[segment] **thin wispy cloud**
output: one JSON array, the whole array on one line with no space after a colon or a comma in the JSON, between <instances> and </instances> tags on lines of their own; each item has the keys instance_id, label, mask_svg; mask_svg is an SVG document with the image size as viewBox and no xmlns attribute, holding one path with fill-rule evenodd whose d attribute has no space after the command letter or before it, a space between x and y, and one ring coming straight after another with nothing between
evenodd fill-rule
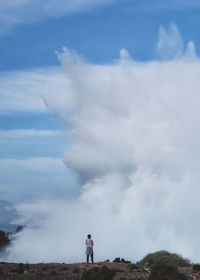
<instances>
[{"instance_id":1,"label":"thin wispy cloud","mask_svg":"<svg viewBox=\"0 0 200 280\"><path fill-rule=\"evenodd\" d=\"M168 0L160 1L156 0L148 1L149 0L141 1L135 1L107 0L61 0L57 1L49 0L42 1L38 0L34 1L30 0L15 0L11 1L3 0L0 3L0 35L1 35L9 31L11 28L20 24L31 24L39 21L45 18L52 17L66 16L70 14L76 13L80 13L103 5L107 5L111 3L120 3L120 5L127 4L129 12L148 11L170 10L178 10L200 8L200 0L193 0L189 1L185 0L177 0L179 1Z\"/></svg>"},{"instance_id":2,"label":"thin wispy cloud","mask_svg":"<svg viewBox=\"0 0 200 280\"><path fill-rule=\"evenodd\" d=\"M33 158L29 158L20 160L16 159L0 159L0 168L8 168L12 167L13 168L18 168L22 167L26 169L26 170L39 171L45 172L46 171L51 170L51 171L59 169L62 164L63 167L63 163L61 159L60 158L40 157L35 157Z\"/></svg>"},{"instance_id":3,"label":"thin wispy cloud","mask_svg":"<svg viewBox=\"0 0 200 280\"><path fill-rule=\"evenodd\" d=\"M177 11L175 12L181 11L187 9L196 9L200 8L200 0L190 0L192 1L184 0L179 0L175 1L171 0L165 0L161 1L157 0L147 1L149 0L145 0L143 1L134 1L134 3L132 3L128 2L128 12L153 12L153 13L161 11Z\"/></svg>"},{"instance_id":4,"label":"thin wispy cloud","mask_svg":"<svg viewBox=\"0 0 200 280\"><path fill-rule=\"evenodd\" d=\"M0 34L6 32L12 27L16 25L25 23L27 24L35 22L41 20L46 17L54 17L66 15L73 13L77 13L93 8L93 7L108 4L119 0L61 0L57 1L51 0L46 0L42 1L38 0L33 1L31 0L14 0L10 1L6 0L2 0L0 3Z\"/></svg>"},{"instance_id":5,"label":"thin wispy cloud","mask_svg":"<svg viewBox=\"0 0 200 280\"><path fill-rule=\"evenodd\" d=\"M19 71L8 73L1 73L0 84L0 114L12 114L17 112L42 113L48 112L45 103L41 97L47 92L55 97L55 93L64 92L67 85L67 81L62 73L56 68L52 67L48 68L26 71Z\"/></svg>"},{"instance_id":6,"label":"thin wispy cloud","mask_svg":"<svg viewBox=\"0 0 200 280\"><path fill-rule=\"evenodd\" d=\"M35 200L39 200L42 198L46 199L52 197L56 198L62 196L64 200L72 197L76 191L78 183L74 174L68 169L66 167L61 158L45 157L34 157L21 159L12 158L0 159L0 183L1 187L0 189L1 199L10 200L14 202L19 201L24 201L28 199L30 201Z\"/></svg>"},{"instance_id":7,"label":"thin wispy cloud","mask_svg":"<svg viewBox=\"0 0 200 280\"><path fill-rule=\"evenodd\" d=\"M161 1L156 1L157 3L157 7L161 9L176 10L189 9L200 8L200 1L198 0L190 0L192 1L184 0L180 0L176 1L170 0L165 0L164 2L163 0L161 4Z\"/></svg>"},{"instance_id":8,"label":"thin wispy cloud","mask_svg":"<svg viewBox=\"0 0 200 280\"><path fill-rule=\"evenodd\" d=\"M9 139L10 138L14 139L18 139L28 137L48 137L61 135L61 131L59 130L45 130L27 129L17 129L13 130L0 130L0 138L2 139L4 138Z\"/></svg>"},{"instance_id":9,"label":"thin wispy cloud","mask_svg":"<svg viewBox=\"0 0 200 280\"><path fill-rule=\"evenodd\" d=\"M11 158L15 157L17 159L21 159L40 156L47 157L57 157L61 156L66 143L70 142L70 137L65 135L60 130L56 130L22 129L15 129L11 130L0 130L0 158Z\"/></svg>"}]
</instances>

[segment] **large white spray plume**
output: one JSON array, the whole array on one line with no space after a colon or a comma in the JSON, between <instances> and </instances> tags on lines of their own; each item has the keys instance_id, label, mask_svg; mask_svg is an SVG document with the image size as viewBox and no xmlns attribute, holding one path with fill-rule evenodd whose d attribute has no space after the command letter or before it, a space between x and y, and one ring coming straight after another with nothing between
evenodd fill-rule
<instances>
[{"instance_id":1,"label":"large white spray plume","mask_svg":"<svg viewBox=\"0 0 200 280\"><path fill-rule=\"evenodd\" d=\"M91 233L95 241L95 252L96 260L103 260L119 256L133 260L138 260L148 252L163 249L179 253L193 260L200 260L200 222L199 215L200 175L199 171L200 159L200 91L200 63L195 54L194 45L190 42L185 52L177 27L172 25L169 34L161 28L158 47L159 53L163 53L163 45L170 43L166 52L176 57L172 60L141 63L133 61L125 50L121 50L119 61L111 65L98 65L90 64L75 53L65 48L58 56L66 74L68 86L64 94L55 93L55 97L45 94L45 99L49 108L61 116L73 133L74 141L64 156L64 163L79 174L83 183L82 192L75 202L66 205L63 201L40 202L30 205L20 205L17 211L25 213L26 224L31 225L23 230L13 244L8 260L13 261L46 262L50 261L71 262L84 260L84 238L87 233ZM178 50L170 40L176 40L181 46Z\"/></svg>"}]
</instances>

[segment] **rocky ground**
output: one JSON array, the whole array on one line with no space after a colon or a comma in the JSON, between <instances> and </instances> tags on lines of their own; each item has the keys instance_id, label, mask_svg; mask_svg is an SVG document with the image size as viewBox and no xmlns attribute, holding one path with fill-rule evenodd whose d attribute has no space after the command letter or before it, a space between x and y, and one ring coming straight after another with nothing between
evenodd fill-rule
<instances>
[{"instance_id":1,"label":"rocky ground","mask_svg":"<svg viewBox=\"0 0 200 280\"><path fill-rule=\"evenodd\" d=\"M149 279L150 271L145 271L144 269L140 269L136 268L134 264L118 263L110 262L101 262L94 264L79 263L71 264L59 264L55 263L43 264L24 264L8 263L0 262L0 280L16 280L20 279L39 280L41 279L46 280L113 280L145 280ZM200 272L194 272L190 266L186 268L180 268L179 272L185 275L187 280L200 280Z\"/></svg>"}]
</instances>

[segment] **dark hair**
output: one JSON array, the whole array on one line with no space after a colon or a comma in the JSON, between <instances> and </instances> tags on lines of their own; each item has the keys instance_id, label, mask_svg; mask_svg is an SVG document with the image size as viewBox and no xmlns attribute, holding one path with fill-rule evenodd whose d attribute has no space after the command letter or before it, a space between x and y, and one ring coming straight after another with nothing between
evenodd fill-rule
<instances>
[{"instance_id":1,"label":"dark hair","mask_svg":"<svg viewBox=\"0 0 200 280\"><path fill-rule=\"evenodd\" d=\"M87 236L89 240L91 238L91 234L89 234Z\"/></svg>"}]
</instances>

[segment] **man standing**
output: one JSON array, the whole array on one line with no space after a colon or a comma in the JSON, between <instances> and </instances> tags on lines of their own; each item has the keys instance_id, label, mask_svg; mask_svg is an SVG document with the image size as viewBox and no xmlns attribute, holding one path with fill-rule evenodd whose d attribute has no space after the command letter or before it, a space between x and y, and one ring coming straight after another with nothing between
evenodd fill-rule
<instances>
[{"instance_id":1,"label":"man standing","mask_svg":"<svg viewBox=\"0 0 200 280\"><path fill-rule=\"evenodd\" d=\"M91 256L91 262L94 263L93 258L93 248L94 244L92 238L91 240L91 236L89 233L87 236L86 243L85 241L86 245L86 249L87 261L87 265L89 262L89 256Z\"/></svg>"}]
</instances>

